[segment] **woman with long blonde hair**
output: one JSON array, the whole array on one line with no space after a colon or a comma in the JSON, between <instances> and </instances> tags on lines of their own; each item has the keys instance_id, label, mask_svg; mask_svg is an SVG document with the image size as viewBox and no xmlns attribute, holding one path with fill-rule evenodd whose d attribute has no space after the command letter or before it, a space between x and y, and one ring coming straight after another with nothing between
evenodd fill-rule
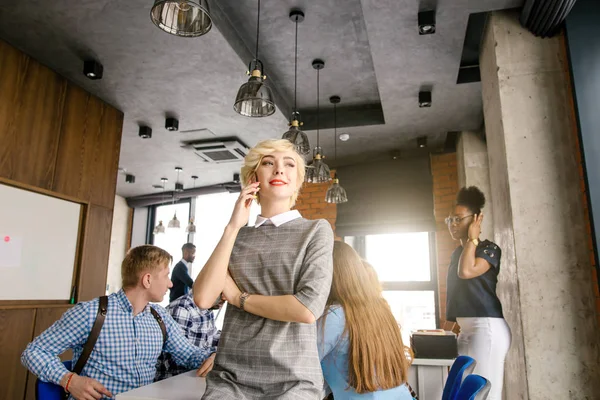
<instances>
[{"instance_id":1,"label":"woman with long blonde hair","mask_svg":"<svg viewBox=\"0 0 600 400\"><path fill-rule=\"evenodd\" d=\"M229 302L213 370L207 375L207 389L202 399L207 400L250 400L321 399L323 380L318 355L315 322L323 312L331 284L333 235L330 224L325 220L310 220L303 218L297 210L292 209L304 180L305 169L303 158L296 152L293 144L286 140L265 140L253 147L245 158L241 173L243 187L223 236L194 283L194 299L199 308L210 308L221 294ZM261 206L261 213L253 226L247 226L250 206L256 200Z\"/></svg>"},{"instance_id":2,"label":"woman with long blonde hair","mask_svg":"<svg viewBox=\"0 0 600 400\"><path fill-rule=\"evenodd\" d=\"M380 399L413 400L406 383L409 365L399 327L388 304L382 295L381 288L374 269L363 261L353 248L342 242L335 242L333 253L333 280L324 315L318 322L318 347L324 377L336 400L355 399Z\"/></svg>"}]
</instances>

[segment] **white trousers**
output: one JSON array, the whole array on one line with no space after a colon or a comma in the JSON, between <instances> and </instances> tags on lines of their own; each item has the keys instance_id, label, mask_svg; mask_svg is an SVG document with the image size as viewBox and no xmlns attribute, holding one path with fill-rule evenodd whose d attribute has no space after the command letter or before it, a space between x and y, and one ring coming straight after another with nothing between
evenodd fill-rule
<instances>
[{"instance_id":1,"label":"white trousers","mask_svg":"<svg viewBox=\"0 0 600 400\"><path fill-rule=\"evenodd\" d=\"M504 374L504 362L511 343L511 334L509 326L503 318L457 318L457 322L461 328L458 340L458 354L470 356L476 360L476 365L474 373L482 376L489 380L492 386L487 400L502 400L502 394Z\"/></svg>"}]
</instances>

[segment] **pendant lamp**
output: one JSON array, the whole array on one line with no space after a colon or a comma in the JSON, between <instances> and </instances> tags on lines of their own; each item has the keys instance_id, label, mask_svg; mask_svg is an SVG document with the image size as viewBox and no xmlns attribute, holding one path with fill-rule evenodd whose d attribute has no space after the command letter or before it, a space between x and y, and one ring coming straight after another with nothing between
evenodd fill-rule
<instances>
[{"instance_id":1,"label":"pendant lamp","mask_svg":"<svg viewBox=\"0 0 600 400\"><path fill-rule=\"evenodd\" d=\"M300 115L297 108L297 72L298 50L298 24L304 20L304 13L299 10L291 10L289 17L295 24L295 60L294 83L294 107L290 123L290 129L284 133L282 138L288 140L294 144L297 152L302 155L306 155L310 153L310 144L307 135L298 127L302 125L300 121Z\"/></svg>"},{"instance_id":2,"label":"pendant lamp","mask_svg":"<svg viewBox=\"0 0 600 400\"><path fill-rule=\"evenodd\" d=\"M168 228L180 229L180 222L177 218L175 210L173 219L170 220L168 224ZM175 201L175 191L177 191L178 184L179 180L179 174L182 170L182 168L176 166L177 178L175 185L175 189L172 195L172 205L174 205Z\"/></svg>"},{"instance_id":3,"label":"pendant lamp","mask_svg":"<svg viewBox=\"0 0 600 400\"><path fill-rule=\"evenodd\" d=\"M337 204L344 203L348 201L347 195L345 189L339 184L339 180L336 173L332 184L328 190L327 190L325 199L327 203L332 203ZM330 96L330 101L334 106L334 160L338 159L337 158L337 114L336 109L341 100L339 96Z\"/></svg>"},{"instance_id":4,"label":"pendant lamp","mask_svg":"<svg viewBox=\"0 0 600 400\"><path fill-rule=\"evenodd\" d=\"M165 233L165 227L162 222L163 221L159 221L159 224L154 228L153 233L156 234ZM168 179L166 178L161 178L162 185L162 189L163 201L166 199L164 199L166 184L168 181Z\"/></svg>"},{"instance_id":5,"label":"pendant lamp","mask_svg":"<svg viewBox=\"0 0 600 400\"><path fill-rule=\"evenodd\" d=\"M312 63L313 68L317 70L317 145L314 150L313 162L306 171L306 181L310 183L323 183L331 180L330 169L324 161L324 158L322 150L320 146L319 119L320 103L319 99L320 93L320 70L324 68L325 65L323 60L315 59Z\"/></svg>"},{"instance_id":6,"label":"pendant lamp","mask_svg":"<svg viewBox=\"0 0 600 400\"><path fill-rule=\"evenodd\" d=\"M273 99L273 95L271 90L264 82L266 75L263 75L263 64L258 58L260 19L260 0L258 0L257 33L255 57L251 62L249 66L249 74L251 75L248 81L241 86L237 94L234 104L234 110L241 115L249 117L263 117L272 115L276 109Z\"/></svg>"},{"instance_id":7,"label":"pendant lamp","mask_svg":"<svg viewBox=\"0 0 600 400\"><path fill-rule=\"evenodd\" d=\"M155 0L154 4L151 10L151 20L158 28L168 33L181 37L196 37L201 36L209 32L212 27L212 20L210 16L208 0Z\"/></svg>"},{"instance_id":8,"label":"pendant lamp","mask_svg":"<svg viewBox=\"0 0 600 400\"><path fill-rule=\"evenodd\" d=\"M154 235L155 234L165 233L165 227L162 222L163 221L159 221L159 224L155 227L154 231Z\"/></svg>"},{"instance_id":9,"label":"pendant lamp","mask_svg":"<svg viewBox=\"0 0 600 400\"><path fill-rule=\"evenodd\" d=\"M190 218L188 226L186 228L186 232L191 233L195 233L196 231L196 227L194 223L194 218ZM194 175L190 177L194 180L194 189L196 186L196 181L198 178L199 177Z\"/></svg>"}]
</instances>

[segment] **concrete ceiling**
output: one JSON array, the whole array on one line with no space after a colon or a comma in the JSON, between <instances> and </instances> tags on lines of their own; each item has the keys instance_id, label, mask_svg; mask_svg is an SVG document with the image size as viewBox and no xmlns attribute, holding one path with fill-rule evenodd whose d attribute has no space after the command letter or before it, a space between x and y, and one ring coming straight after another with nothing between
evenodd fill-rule
<instances>
[{"instance_id":1,"label":"concrete ceiling","mask_svg":"<svg viewBox=\"0 0 600 400\"><path fill-rule=\"evenodd\" d=\"M180 147L183 140L238 136L248 147L263 139L280 136L287 128L287 119L293 106L294 24L287 18L292 7L304 10L307 19L299 25L298 106L304 117L311 144L315 145L316 72L310 67L313 58L322 58L327 65L321 72L321 124L320 141L333 165L351 164L386 156L391 150L414 151L416 137L428 136L430 149L442 147L447 131L473 130L482 127L480 83L456 84L469 14L521 6L524 0L440 0L436 1L397 0L262 0L259 58L264 62L269 83L276 93L277 113L267 118L247 118L234 113L232 105L239 86L246 80L245 71L254 51L256 28L256 0L222 0L210 2L215 27L207 34L198 38L179 38L158 30L148 18L153 0L62 0L0 0L0 37L125 113L120 166L136 176L136 184L126 184L123 176L119 176L117 194L127 197L155 192L162 176L169 178L168 189L175 181L175 166L183 167L182 180L187 188L192 185L191 175L198 175L197 187L230 181L241 164L206 164L190 151ZM338 108L338 133L345 132L352 136L348 142L338 142L337 161L333 158L332 110L328 100L331 95L340 95L342 100ZM432 6L436 8L436 34L420 36L417 31L417 12ZM82 75L82 60L94 57L104 65L104 78L93 82ZM416 104L420 88L431 88L433 96L433 107L421 109ZM180 119L180 132L169 132L163 128L167 113ZM137 136L140 123L153 128L153 139L143 140Z\"/></svg>"}]
</instances>

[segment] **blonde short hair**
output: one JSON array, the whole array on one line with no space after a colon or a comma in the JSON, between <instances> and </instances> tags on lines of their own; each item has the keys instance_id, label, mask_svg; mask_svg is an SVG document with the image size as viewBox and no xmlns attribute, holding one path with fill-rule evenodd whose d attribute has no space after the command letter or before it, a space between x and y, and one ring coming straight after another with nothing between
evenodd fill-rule
<instances>
[{"instance_id":1,"label":"blonde short hair","mask_svg":"<svg viewBox=\"0 0 600 400\"><path fill-rule=\"evenodd\" d=\"M166 263L172 262L172 256L166 251L156 246L150 245L142 245L129 250L125 258L122 263L121 268L122 288L132 288L137 285L142 273L154 272Z\"/></svg>"},{"instance_id":2,"label":"blonde short hair","mask_svg":"<svg viewBox=\"0 0 600 400\"><path fill-rule=\"evenodd\" d=\"M252 179L264 156L277 152L285 152L290 151L294 153L294 157L296 161L297 173L297 183L299 186L290 199L290 207L294 206L298 196L300 189L305 177L305 163L303 157L297 153L295 146L289 141L285 139L268 139L260 142L251 149L244 159L244 164L241 170L242 187L245 187L252 183ZM260 204L260 197L257 197L257 203Z\"/></svg>"}]
</instances>

